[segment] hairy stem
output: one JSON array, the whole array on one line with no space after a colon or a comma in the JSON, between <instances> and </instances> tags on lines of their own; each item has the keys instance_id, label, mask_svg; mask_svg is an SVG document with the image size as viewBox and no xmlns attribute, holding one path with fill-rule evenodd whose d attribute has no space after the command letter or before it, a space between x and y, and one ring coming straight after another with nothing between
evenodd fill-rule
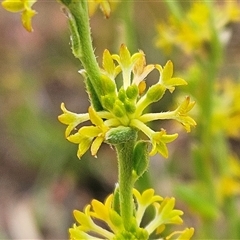
<instances>
[{"instance_id":1,"label":"hairy stem","mask_svg":"<svg viewBox=\"0 0 240 240\"><path fill-rule=\"evenodd\" d=\"M134 181L132 174L133 168L133 150L136 142L136 138L133 139L135 140L131 140L127 142L119 144L116 145L116 149L118 154L118 158L119 178L118 176L119 182L119 189L120 207L120 211L124 224L126 230L128 230L130 226L131 221L133 214L133 197L132 192ZM137 132L133 133L137 136Z\"/></svg>"},{"instance_id":2,"label":"hairy stem","mask_svg":"<svg viewBox=\"0 0 240 240\"><path fill-rule=\"evenodd\" d=\"M101 77L100 69L98 65L92 44L91 34L89 21L87 0L70 0L66 2L63 2L67 7L70 13L69 16L69 24L72 36L71 35L72 45L72 49L73 53L81 62L83 66L86 73L85 81L90 99L96 111L102 110L102 106L100 100L102 94Z\"/></svg>"}]
</instances>

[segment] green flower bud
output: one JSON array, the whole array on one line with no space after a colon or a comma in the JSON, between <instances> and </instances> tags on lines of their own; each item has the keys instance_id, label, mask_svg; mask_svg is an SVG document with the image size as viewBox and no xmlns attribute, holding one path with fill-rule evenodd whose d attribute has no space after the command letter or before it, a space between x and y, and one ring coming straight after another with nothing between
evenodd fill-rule
<instances>
[{"instance_id":1,"label":"green flower bud","mask_svg":"<svg viewBox=\"0 0 240 240\"><path fill-rule=\"evenodd\" d=\"M156 84L152 86L148 89L148 90L146 94L148 100L150 100L152 102L156 102L160 100L164 94L166 89L167 88L160 84Z\"/></svg>"},{"instance_id":2,"label":"green flower bud","mask_svg":"<svg viewBox=\"0 0 240 240\"><path fill-rule=\"evenodd\" d=\"M131 85L127 88L126 93L127 97L132 100L135 100L137 98L138 94L138 86L136 84L132 84L134 85Z\"/></svg>"},{"instance_id":3,"label":"green flower bud","mask_svg":"<svg viewBox=\"0 0 240 240\"><path fill-rule=\"evenodd\" d=\"M106 134L105 138L107 143L115 145L118 144L125 143L129 141L134 139L136 136L136 132L133 128L121 126L118 127L114 128L113 128L109 130Z\"/></svg>"},{"instance_id":4,"label":"green flower bud","mask_svg":"<svg viewBox=\"0 0 240 240\"><path fill-rule=\"evenodd\" d=\"M126 97L126 93L123 87L122 86L119 90L118 95L119 100L122 100L120 101L125 102Z\"/></svg>"},{"instance_id":5,"label":"green flower bud","mask_svg":"<svg viewBox=\"0 0 240 240\"><path fill-rule=\"evenodd\" d=\"M118 99L117 99L114 104L113 109L112 111L115 116L120 118L125 116L126 115L126 111L124 107L124 104Z\"/></svg>"},{"instance_id":6,"label":"green flower bud","mask_svg":"<svg viewBox=\"0 0 240 240\"><path fill-rule=\"evenodd\" d=\"M127 112L128 113L132 114L133 113L135 112L136 108L136 104L131 102L127 100L128 101L125 101L124 105Z\"/></svg>"},{"instance_id":7,"label":"green flower bud","mask_svg":"<svg viewBox=\"0 0 240 240\"><path fill-rule=\"evenodd\" d=\"M149 143L145 141L138 141L135 146L134 148L133 157L133 174L136 180L141 176L143 175L143 173L147 170L149 161L149 154L148 147Z\"/></svg>"},{"instance_id":8,"label":"green flower bud","mask_svg":"<svg viewBox=\"0 0 240 240\"><path fill-rule=\"evenodd\" d=\"M102 104L104 108L110 111L113 109L115 101L116 101L116 97L114 95L108 94L109 95L102 96L101 99Z\"/></svg>"}]
</instances>

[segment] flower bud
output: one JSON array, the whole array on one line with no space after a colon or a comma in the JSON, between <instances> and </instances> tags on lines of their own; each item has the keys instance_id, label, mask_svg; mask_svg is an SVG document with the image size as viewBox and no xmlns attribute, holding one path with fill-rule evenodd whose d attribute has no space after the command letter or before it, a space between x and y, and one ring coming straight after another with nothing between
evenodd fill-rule
<instances>
[{"instance_id":1,"label":"flower bud","mask_svg":"<svg viewBox=\"0 0 240 240\"><path fill-rule=\"evenodd\" d=\"M136 84L132 84L134 85L131 85L127 88L126 93L127 97L132 100L136 99L138 95L138 88Z\"/></svg>"},{"instance_id":2,"label":"flower bud","mask_svg":"<svg viewBox=\"0 0 240 240\"><path fill-rule=\"evenodd\" d=\"M112 111L115 116L121 118L125 116L126 115L126 111L123 103L118 99L114 102L113 110Z\"/></svg>"},{"instance_id":3,"label":"flower bud","mask_svg":"<svg viewBox=\"0 0 240 240\"><path fill-rule=\"evenodd\" d=\"M102 96L101 99L102 104L104 108L110 111L113 109L116 98L114 95L110 94L104 96Z\"/></svg>"},{"instance_id":4,"label":"flower bud","mask_svg":"<svg viewBox=\"0 0 240 240\"><path fill-rule=\"evenodd\" d=\"M131 114L135 112L136 108L136 104L131 102L127 100L127 101L124 102L125 110L126 108L127 113L130 113Z\"/></svg>"},{"instance_id":5,"label":"flower bud","mask_svg":"<svg viewBox=\"0 0 240 240\"><path fill-rule=\"evenodd\" d=\"M124 102L126 98L126 93L123 87L121 87L118 92L118 97L120 101Z\"/></svg>"}]
</instances>

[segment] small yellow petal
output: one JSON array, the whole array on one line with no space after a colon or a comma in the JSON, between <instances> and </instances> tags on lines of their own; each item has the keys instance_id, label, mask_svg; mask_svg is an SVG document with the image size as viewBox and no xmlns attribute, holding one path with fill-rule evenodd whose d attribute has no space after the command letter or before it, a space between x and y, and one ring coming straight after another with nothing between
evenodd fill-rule
<instances>
[{"instance_id":1,"label":"small yellow petal","mask_svg":"<svg viewBox=\"0 0 240 240\"><path fill-rule=\"evenodd\" d=\"M108 221L109 219L109 209L107 209L105 205L101 202L97 200L93 199L91 203L94 212L90 212L95 214L93 216L98 218L104 221Z\"/></svg>"},{"instance_id":2,"label":"small yellow petal","mask_svg":"<svg viewBox=\"0 0 240 240\"><path fill-rule=\"evenodd\" d=\"M73 213L74 217L77 221L79 224L87 226L88 224L90 229L91 228L91 224L90 226L89 221L90 217L85 215L86 214L82 212L77 210L74 210ZM91 205L87 205L86 208L89 208L90 206Z\"/></svg>"},{"instance_id":3,"label":"small yellow petal","mask_svg":"<svg viewBox=\"0 0 240 240\"><path fill-rule=\"evenodd\" d=\"M91 145L91 141L93 140L89 139L87 139L83 141L79 144L78 148L77 155L79 159L83 156L90 147Z\"/></svg>"},{"instance_id":4,"label":"small yellow petal","mask_svg":"<svg viewBox=\"0 0 240 240\"><path fill-rule=\"evenodd\" d=\"M127 45L122 44L120 48L120 52L119 54L121 63L124 68L129 68L131 65L131 56L129 51L127 47L125 46Z\"/></svg>"},{"instance_id":5,"label":"small yellow petal","mask_svg":"<svg viewBox=\"0 0 240 240\"><path fill-rule=\"evenodd\" d=\"M111 10L109 2L105 0L102 0L100 4L100 8L102 11L105 17L108 18L110 17Z\"/></svg>"},{"instance_id":6,"label":"small yellow petal","mask_svg":"<svg viewBox=\"0 0 240 240\"><path fill-rule=\"evenodd\" d=\"M93 156L97 156L96 155L100 147L104 140L104 138L102 137L96 137L91 146L91 153Z\"/></svg>"},{"instance_id":7,"label":"small yellow petal","mask_svg":"<svg viewBox=\"0 0 240 240\"><path fill-rule=\"evenodd\" d=\"M107 49L105 49L103 54L103 58L102 65L103 67L107 72L110 76L114 76L115 70L115 65L113 61L112 57L110 53Z\"/></svg>"},{"instance_id":8,"label":"small yellow petal","mask_svg":"<svg viewBox=\"0 0 240 240\"><path fill-rule=\"evenodd\" d=\"M165 65L162 72L161 81L164 83L168 81L170 78L171 80L171 78L173 74L173 65L172 61L169 60Z\"/></svg>"},{"instance_id":9,"label":"small yellow petal","mask_svg":"<svg viewBox=\"0 0 240 240\"><path fill-rule=\"evenodd\" d=\"M163 200L163 198L162 197L158 195L154 195L154 189L151 188L146 190L142 193L142 195L135 189L134 188L133 193L137 200L139 204L147 206L153 203L154 202L158 202Z\"/></svg>"},{"instance_id":10,"label":"small yellow petal","mask_svg":"<svg viewBox=\"0 0 240 240\"><path fill-rule=\"evenodd\" d=\"M87 137L97 137L101 132L100 128L99 128L95 126L85 126L83 127L79 130L79 134L84 136Z\"/></svg>"},{"instance_id":11,"label":"small yellow petal","mask_svg":"<svg viewBox=\"0 0 240 240\"><path fill-rule=\"evenodd\" d=\"M193 236L194 232L194 228L186 228L181 234L178 238L178 240L187 240L191 238Z\"/></svg>"},{"instance_id":12,"label":"small yellow petal","mask_svg":"<svg viewBox=\"0 0 240 240\"><path fill-rule=\"evenodd\" d=\"M180 235L176 238L175 236L173 239L180 240L187 240L191 239L192 235L193 237L194 232L194 228L186 228L185 230L181 231L176 231L171 234L165 238L167 239L165 240L169 240L174 236L178 234Z\"/></svg>"},{"instance_id":13,"label":"small yellow petal","mask_svg":"<svg viewBox=\"0 0 240 240\"><path fill-rule=\"evenodd\" d=\"M99 126L103 124L103 120L99 117L97 113L93 108L93 107L90 106L88 110L90 118L91 121L94 125Z\"/></svg>"},{"instance_id":14,"label":"small yellow petal","mask_svg":"<svg viewBox=\"0 0 240 240\"><path fill-rule=\"evenodd\" d=\"M145 81L141 81L138 86L139 94L140 95L142 95L146 88L146 82Z\"/></svg>"},{"instance_id":15,"label":"small yellow petal","mask_svg":"<svg viewBox=\"0 0 240 240\"><path fill-rule=\"evenodd\" d=\"M25 8L24 4L22 0L14 0L16 1L10 0L6 0L1 3L3 8L8 11L13 12L20 12L24 10Z\"/></svg>"},{"instance_id":16,"label":"small yellow petal","mask_svg":"<svg viewBox=\"0 0 240 240\"><path fill-rule=\"evenodd\" d=\"M24 27L27 31L32 32L33 30L31 21L33 16L36 15L36 11L29 9L30 10L26 10L22 12L22 23Z\"/></svg>"}]
</instances>

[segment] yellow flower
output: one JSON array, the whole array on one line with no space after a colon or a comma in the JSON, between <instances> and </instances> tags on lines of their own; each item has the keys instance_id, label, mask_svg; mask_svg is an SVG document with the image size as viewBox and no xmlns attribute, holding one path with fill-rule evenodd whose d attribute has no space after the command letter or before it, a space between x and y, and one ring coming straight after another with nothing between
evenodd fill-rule
<instances>
[{"instance_id":1,"label":"yellow flower","mask_svg":"<svg viewBox=\"0 0 240 240\"><path fill-rule=\"evenodd\" d=\"M216 87L215 91L216 91L214 98L212 129L214 134L218 132L224 132L226 136L233 138L238 139L240 138L240 103L239 105L240 97L240 84L229 79L223 79Z\"/></svg>"},{"instance_id":2,"label":"yellow flower","mask_svg":"<svg viewBox=\"0 0 240 240\"><path fill-rule=\"evenodd\" d=\"M117 240L128 239L140 239L145 240L149 239L150 234L155 233L160 236L159 239L165 238L170 240L173 235L178 235L178 238L173 239L189 240L192 236L195 229L192 228L181 231L174 232L165 236L166 234L164 231L166 225L171 225L180 224L183 222L180 216L184 213L182 211L174 209L175 205L175 198L163 198L158 195L154 195L154 189L147 189L141 194L135 189L133 189L133 194L135 201L135 211L133 214L133 220L128 224L132 226L127 229L125 229L121 215L113 208L113 194L107 197L104 203L97 200L92 200L91 205L87 205L83 213L82 211L74 210L74 216L77 222L77 226L75 223L69 230L71 240L86 239L113 239ZM142 221L145 214L152 205L155 209L155 214L151 220L143 225ZM98 225L99 219L104 224Z\"/></svg>"},{"instance_id":3,"label":"yellow flower","mask_svg":"<svg viewBox=\"0 0 240 240\"><path fill-rule=\"evenodd\" d=\"M89 120L89 115L88 113L84 114L77 114L67 110L65 107L64 103L61 103L61 108L63 112L64 113L59 116L58 117L59 121L64 124L68 125L65 132L65 136L68 137L71 133L79 124L88 120Z\"/></svg>"},{"instance_id":4,"label":"yellow flower","mask_svg":"<svg viewBox=\"0 0 240 240\"><path fill-rule=\"evenodd\" d=\"M138 225L140 225L141 222L145 212L148 207L155 202L162 201L163 199L162 197L158 195L154 195L154 190L152 189L148 189L143 192L142 195L135 189L133 189L133 194L135 198L136 198L138 202L138 206L135 215L136 213L136 217Z\"/></svg>"},{"instance_id":5,"label":"yellow flower","mask_svg":"<svg viewBox=\"0 0 240 240\"><path fill-rule=\"evenodd\" d=\"M192 235L193 237L194 232L194 228L186 228L185 230L181 231L176 231L171 234L165 238L167 239L165 240L171 240L173 236L175 237L172 239L177 240L182 240L191 239ZM177 235L178 234L179 235L176 239L175 235Z\"/></svg>"},{"instance_id":6,"label":"yellow flower","mask_svg":"<svg viewBox=\"0 0 240 240\"><path fill-rule=\"evenodd\" d=\"M159 47L163 48L167 47L167 51L171 50L171 46L176 46L182 49L185 53L190 54L200 48L202 43L205 41L209 41L211 36L211 32L209 28L209 22L210 12L207 5L203 3L199 2L194 2L191 6L190 10L186 13L186 17L180 20L171 15L169 18L169 24L161 23L158 26L158 33L159 35L156 43Z\"/></svg>"},{"instance_id":7,"label":"yellow flower","mask_svg":"<svg viewBox=\"0 0 240 240\"><path fill-rule=\"evenodd\" d=\"M109 18L110 16L111 11L119 1L115 0L114 1L110 0L88 0L89 14L91 17L94 14L98 6L100 5L100 8L106 18Z\"/></svg>"},{"instance_id":8,"label":"yellow flower","mask_svg":"<svg viewBox=\"0 0 240 240\"><path fill-rule=\"evenodd\" d=\"M239 22L240 20L240 7L238 2L236 1L225 1L225 4L221 7L221 11L219 11L219 15L217 15L216 23L218 24L219 28L223 27L229 23L234 22Z\"/></svg>"},{"instance_id":9,"label":"yellow flower","mask_svg":"<svg viewBox=\"0 0 240 240\"><path fill-rule=\"evenodd\" d=\"M183 221L180 216L184 214L183 213L181 210L176 210L174 209L175 203L175 198L165 198L162 202L161 204L160 204L156 202L152 205L154 205L156 214L154 218L145 228L150 234L161 226L161 230L166 224L181 224L184 222Z\"/></svg>"},{"instance_id":10,"label":"yellow flower","mask_svg":"<svg viewBox=\"0 0 240 240\"><path fill-rule=\"evenodd\" d=\"M147 76L155 67L153 64L146 65L146 61L144 53L140 50L139 52L141 53L137 59L134 65L133 66L133 72L134 78L133 76L132 84L136 84L138 86Z\"/></svg>"},{"instance_id":11,"label":"yellow flower","mask_svg":"<svg viewBox=\"0 0 240 240\"><path fill-rule=\"evenodd\" d=\"M68 126L65 133L68 140L79 145L78 152L78 157L80 157L91 147L91 153L95 156L100 146L104 141L110 144L116 144L120 143L113 134L120 131L124 136L131 133L128 128L133 129L143 132L149 139L152 145L151 155L158 153L168 158L168 150L166 144L172 142L177 138L178 134L167 134L165 129L156 132L147 126L146 123L156 120L173 119L182 123L186 130L189 132L192 126L197 124L188 114L194 105L188 96L175 111L156 113L144 113L145 109L151 104L160 100L168 89L172 93L178 85L187 85L186 81L177 77L173 77L173 65L170 60L163 66L151 64L147 65L144 53L141 50L135 54L131 55L126 46L123 43L120 48L119 55L115 54L110 54L109 50L104 51L102 63L103 68L101 70L102 76L101 80L102 92L100 98L104 111L95 112L91 107L88 114L76 114L66 110L63 103L61 106L63 114L59 116L59 120ZM160 76L158 82L147 89L147 85L145 80L149 73L155 69L158 71ZM90 119L95 126L82 127L74 134L72 134L79 124ZM116 84L116 78L121 73L122 77L122 84Z\"/></svg>"},{"instance_id":12,"label":"yellow flower","mask_svg":"<svg viewBox=\"0 0 240 240\"><path fill-rule=\"evenodd\" d=\"M177 120L179 122L183 125L187 132L190 132L191 128L191 126L196 126L196 122L194 121L195 120L186 114L194 107L195 103L196 102L190 102L190 97L186 97L185 99L173 113L174 113L174 115L173 119Z\"/></svg>"},{"instance_id":13,"label":"yellow flower","mask_svg":"<svg viewBox=\"0 0 240 240\"><path fill-rule=\"evenodd\" d=\"M142 51L138 51L140 52L133 54L131 57L130 53L127 48L126 45L122 44L120 48L120 50L119 55L115 54L112 55L112 58L117 61L122 71L123 81L123 88L126 89L132 84L131 77L131 72L133 71L134 67L134 66L143 56L144 55ZM136 72L136 69L135 70Z\"/></svg>"},{"instance_id":14,"label":"yellow flower","mask_svg":"<svg viewBox=\"0 0 240 240\"><path fill-rule=\"evenodd\" d=\"M187 132L189 132L191 131L191 127L195 127L196 125L196 123L194 119L187 115L190 110L194 107L195 103L190 101L190 97L188 96L187 96L184 101L180 104L176 110L167 112L155 113L143 114L143 115L139 117L139 120L144 123L156 120L171 119L177 120L179 122L183 125Z\"/></svg>"},{"instance_id":15,"label":"yellow flower","mask_svg":"<svg viewBox=\"0 0 240 240\"><path fill-rule=\"evenodd\" d=\"M32 17L37 13L36 11L32 9L32 5L38 0L4 0L2 3L3 9L4 7L7 11L14 12L21 12L22 18L21 16L22 22L22 23L25 29L30 32L33 31L31 21Z\"/></svg>"},{"instance_id":16,"label":"yellow flower","mask_svg":"<svg viewBox=\"0 0 240 240\"><path fill-rule=\"evenodd\" d=\"M184 79L175 77L171 77L173 76L173 63L170 61L169 60L163 68L162 69L161 65L156 65L156 67L159 71L160 72L160 76L159 83L166 87L171 93L175 90L175 86L186 85L187 85L187 83Z\"/></svg>"},{"instance_id":17,"label":"yellow flower","mask_svg":"<svg viewBox=\"0 0 240 240\"><path fill-rule=\"evenodd\" d=\"M151 138L152 144L152 149L150 153L148 153L152 156L156 154L157 153L159 153L166 158L168 157L168 150L166 144L167 143L169 143L175 140L178 136L178 134L167 135L165 130L163 128L160 132L156 132L152 134Z\"/></svg>"},{"instance_id":18,"label":"yellow flower","mask_svg":"<svg viewBox=\"0 0 240 240\"><path fill-rule=\"evenodd\" d=\"M226 167L224 174L217 179L216 182L217 195L220 203L223 203L226 198L228 199L229 197L238 196L240 195L240 165L239 158L236 156L229 156L228 160L228 164Z\"/></svg>"},{"instance_id":19,"label":"yellow flower","mask_svg":"<svg viewBox=\"0 0 240 240\"><path fill-rule=\"evenodd\" d=\"M103 58L102 62L103 70L102 69L103 74L104 74L109 77L112 81L114 81L116 77L119 73L121 70L120 66L115 66L113 59L110 53L107 49L105 49L103 54Z\"/></svg>"},{"instance_id":20,"label":"yellow flower","mask_svg":"<svg viewBox=\"0 0 240 240\"><path fill-rule=\"evenodd\" d=\"M79 158L91 147L91 154L95 157L102 143L105 139L105 136L106 132L110 129L104 123L102 119L98 116L95 110L91 107L89 107L89 117L91 121L95 126L87 126L80 128L76 134L70 135L67 139L71 142L79 144L79 146L77 154Z\"/></svg>"},{"instance_id":21,"label":"yellow flower","mask_svg":"<svg viewBox=\"0 0 240 240\"><path fill-rule=\"evenodd\" d=\"M164 50L168 55L172 50L174 45L179 48L186 54L191 55L198 53L203 54L206 52L206 44L210 42L212 38L212 34L213 28L218 32L220 37L229 23L234 22L240 21L240 15L239 4L235 1L226 1L222 4L217 4L212 8L209 7L209 5L201 1L193 1L189 9L184 16L184 18L179 18L173 15L170 16L167 23L159 23L157 27L158 31L158 37L157 35L156 45Z\"/></svg>"}]
</instances>

